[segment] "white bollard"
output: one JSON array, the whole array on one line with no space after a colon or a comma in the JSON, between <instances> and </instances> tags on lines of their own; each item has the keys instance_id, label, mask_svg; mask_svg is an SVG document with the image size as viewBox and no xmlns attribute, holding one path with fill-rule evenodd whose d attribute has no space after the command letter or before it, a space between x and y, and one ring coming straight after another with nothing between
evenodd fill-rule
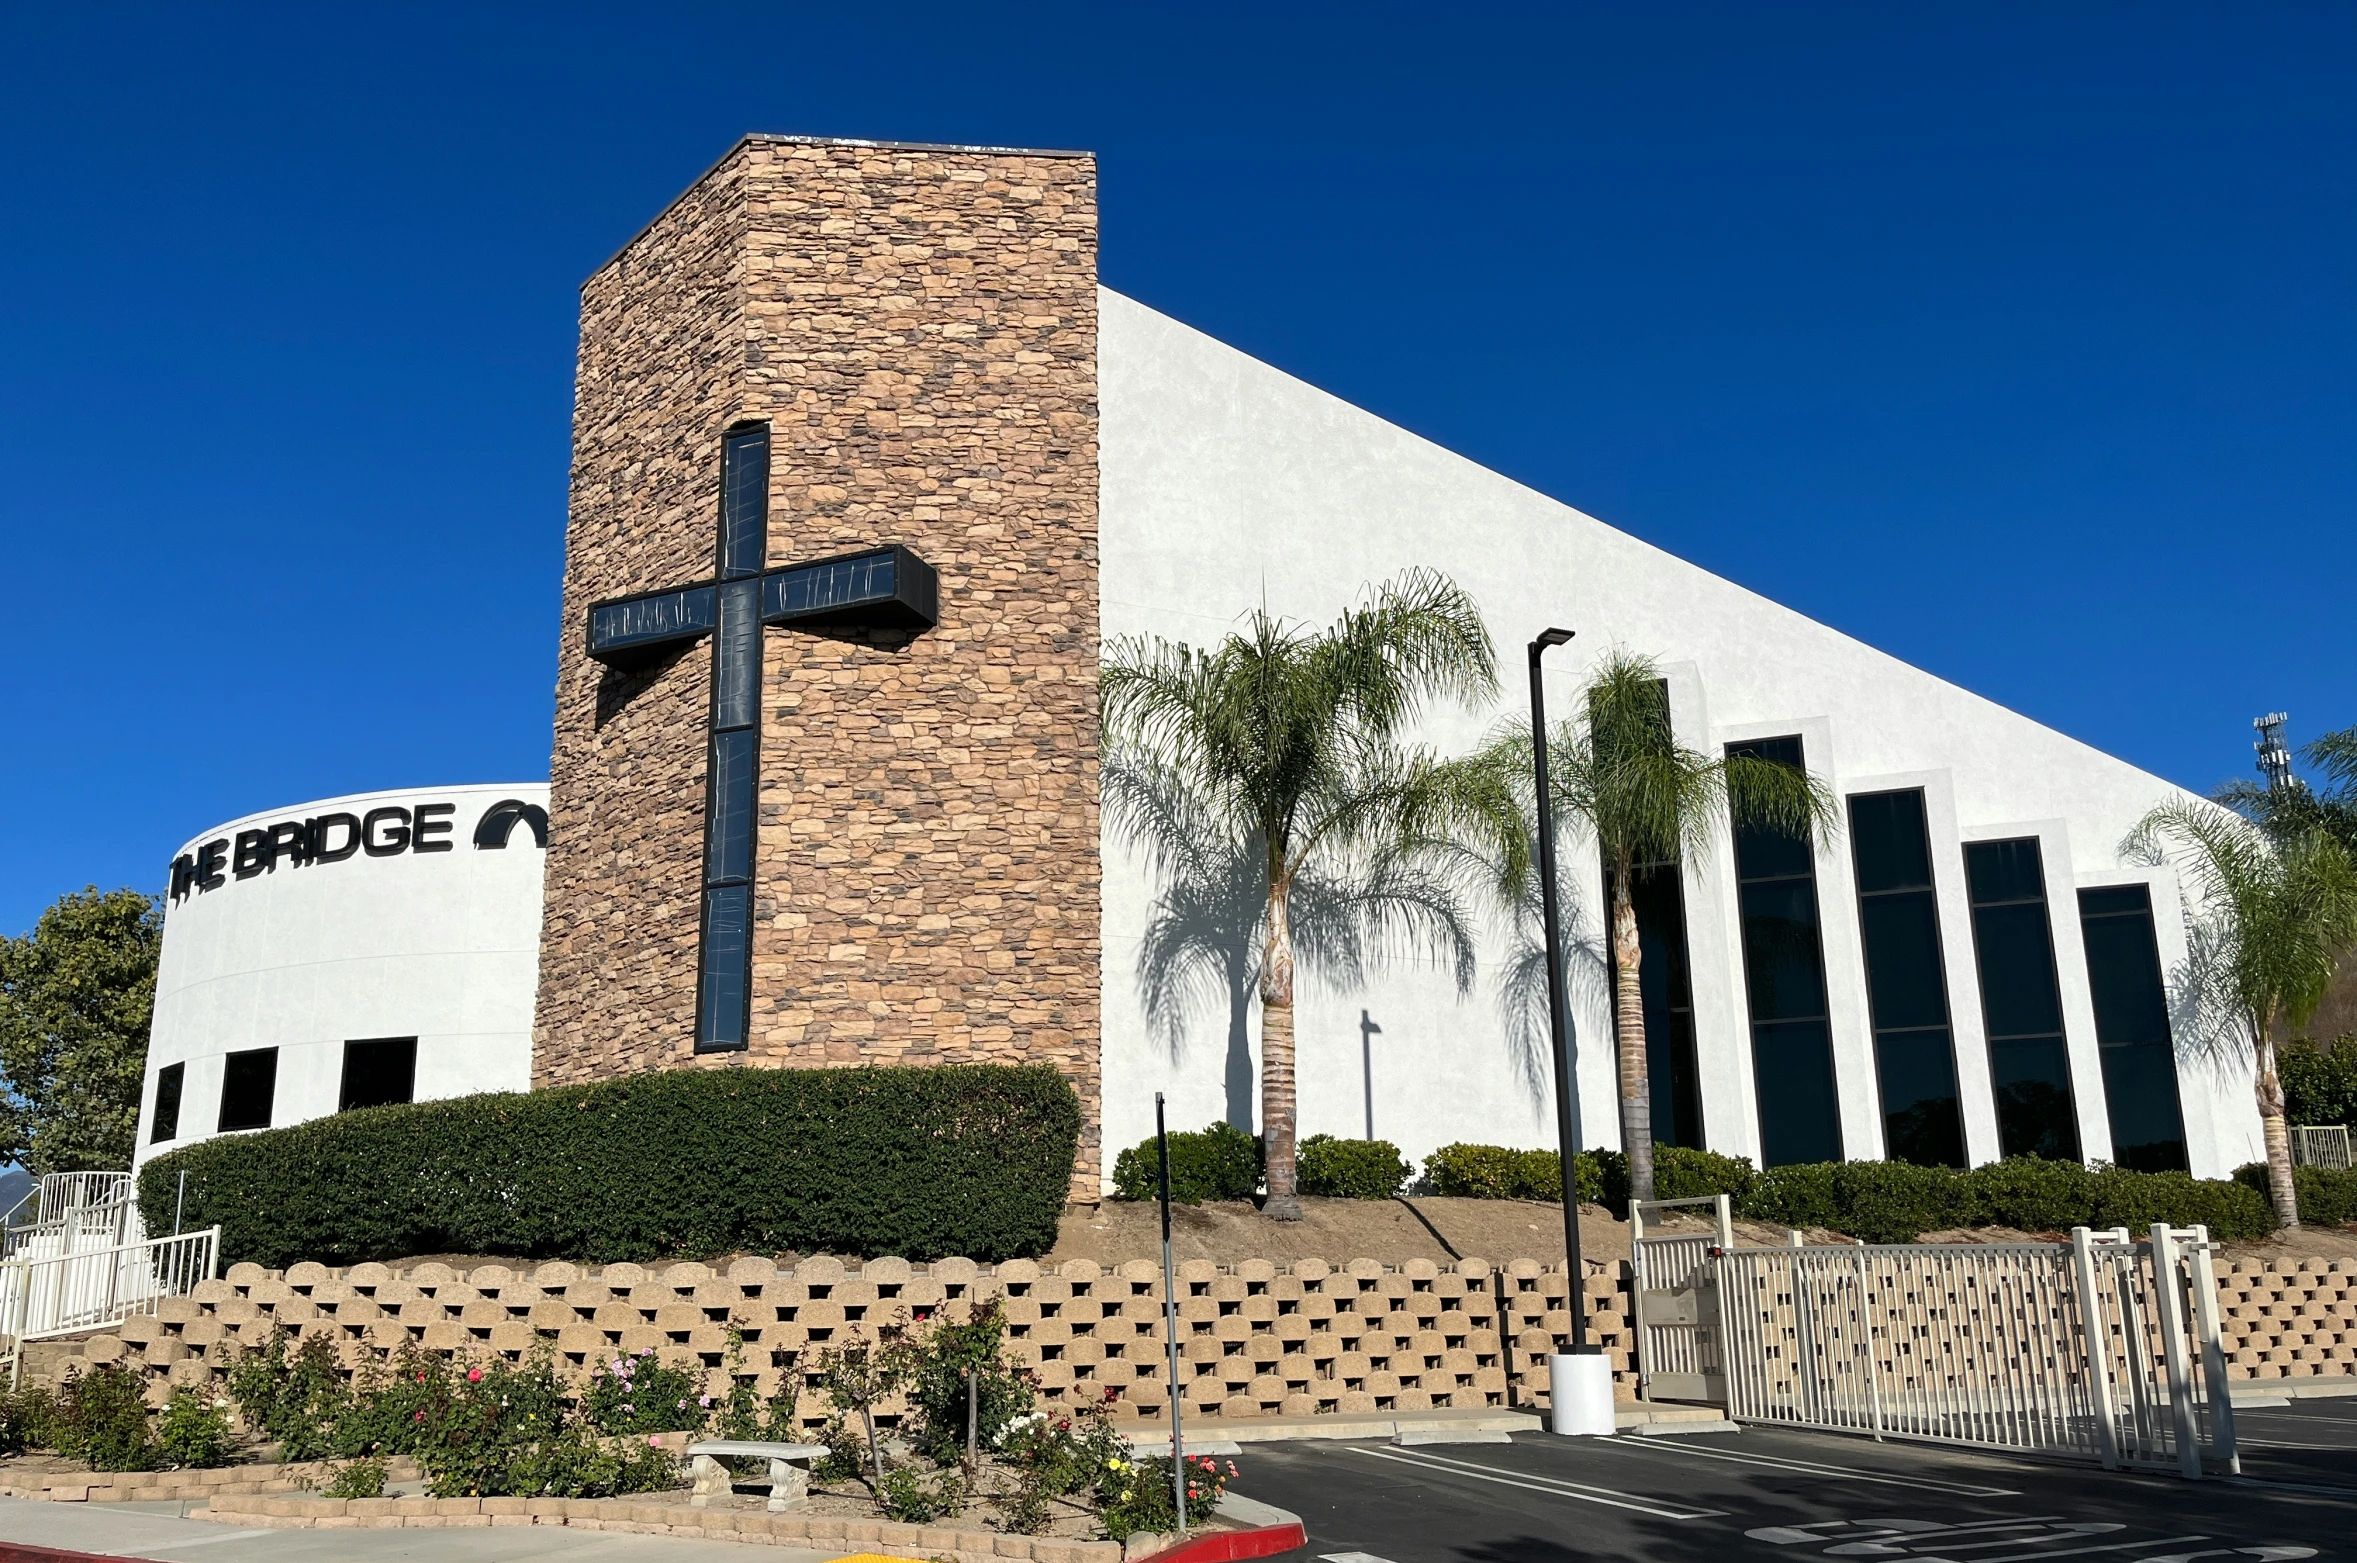
<instances>
[{"instance_id":1,"label":"white bollard","mask_svg":"<svg viewBox=\"0 0 2357 1563\"><path fill-rule=\"evenodd\" d=\"M1610 1357L1600 1353L1550 1356L1550 1402L1552 1431L1559 1435L1584 1436L1611 1436L1617 1431Z\"/></svg>"}]
</instances>

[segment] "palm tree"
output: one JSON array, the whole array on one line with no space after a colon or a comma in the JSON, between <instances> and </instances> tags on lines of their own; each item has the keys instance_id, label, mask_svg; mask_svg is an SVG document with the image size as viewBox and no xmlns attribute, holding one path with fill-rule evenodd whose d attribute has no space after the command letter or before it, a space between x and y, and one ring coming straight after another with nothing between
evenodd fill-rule
<instances>
[{"instance_id":1,"label":"palm tree","mask_svg":"<svg viewBox=\"0 0 2357 1563\"><path fill-rule=\"evenodd\" d=\"M2284 1228L2299 1226L2282 1087L2275 1063L2276 1030L2302 1026L2315 1011L2343 958L2357 941L2357 865L2342 844L2320 826L2278 836L2207 802L2185 799L2152 809L2123 842L2123 853L2149 861L2173 861L2190 893L2194 947L2205 957L2194 965L2191 998L2230 1010L2251 1053L2272 1198Z\"/></svg>"},{"instance_id":2,"label":"palm tree","mask_svg":"<svg viewBox=\"0 0 2357 1563\"><path fill-rule=\"evenodd\" d=\"M1651 658L1615 649L1591 672L1584 689L1585 720L1568 718L1550 738L1550 778L1559 819L1579 818L1593 828L1609 879L1617 1076L1622 1137L1633 1198L1653 1198L1654 1174L1647 1043L1640 982L1641 948L1633 898L1634 879L1650 867L1705 854L1724 820L1741 829L1768 830L1813 842L1835 830L1837 817L1829 788L1807 772L1773 761L1739 755L1715 756L1683 747L1675 739L1662 675ZM1500 761L1528 777L1528 735L1515 732L1498 740Z\"/></svg>"},{"instance_id":3,"label":"palm tree","mask_svg":"<svg viewBox=\"0 0 2357 1563\"><path fill-rule=\"evenodd\" d=\"M1103 793L1115 825L1158 856L1166 854L1179 796L1194 835L1213 830L1257 858L1262 1121L1269 1216L1297 1220L1294 1010L1297 895L1311 884L1355 884L1347 920L1388 945L1442 949L1466 975L1461 896L1486 868L1511 891L1528 872L1528 836L1512 781L1484 756L1446 762L1405 737L1427 703L1435 699L1486 700L1498 691L1492 642L1470 597L1442 575L1418 569L1381 586L1327 629L1311 630L1256 610L1242 629L1208 651L1153 637L1111 642L1100 675L1107 772L1130 778Z\"/></svg>"}]
</instances>

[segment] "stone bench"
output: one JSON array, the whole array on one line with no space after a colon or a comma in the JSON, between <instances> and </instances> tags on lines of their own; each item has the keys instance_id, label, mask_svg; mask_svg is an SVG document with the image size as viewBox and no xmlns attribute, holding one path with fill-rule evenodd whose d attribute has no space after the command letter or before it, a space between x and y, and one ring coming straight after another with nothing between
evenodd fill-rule
<instances>
[{"instance_id":1,"label":"stone bench","mask_svg":"<svg viewBox=\"0 0 2357 1563\"><path fill-rule=\"evenodd\" d=\"M767 1459L770 1490L768 1510L780 1512L807 1500L809 1472L808 1462L828 1454L827 1445L730 1440L696 1442L686 1450L691 1459L695 1486L690 1506L707 1508L714 1497L726 1497L732 1492L734 1477L723 1461L727 1457Z\"/></svg>"}]
</instances>

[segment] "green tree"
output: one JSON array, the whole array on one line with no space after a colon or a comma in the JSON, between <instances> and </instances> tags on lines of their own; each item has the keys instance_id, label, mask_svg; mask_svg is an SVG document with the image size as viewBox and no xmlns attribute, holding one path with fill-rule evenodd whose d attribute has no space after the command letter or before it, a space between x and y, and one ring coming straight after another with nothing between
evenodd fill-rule
<instances>
[{"instance_id":1,"label":"green tree","mask_svg":"<svg viewBox=\"0 0 2357 1563\"><path fill-rule=\"evenodd\" d=\"M2285 1229L2299 1226L2286 1119L2286 1099L2276 1063L2277 1030L2301 1027L2315 1011L2345 954L2357 940L2357 865L2339 841L2320 827L2278 836L2207 802L2183 800L2156 807L2122 844L2125 855L2176 864L2192 911L2192 955L2179 975L2181 995L2212 1015L2231 1016L2235 1050L2249 1046L2273 1203Z\"/></svg>"},{"instance_id":2,"label":"green tree","mask_svg":"<svg viewBox=\"0 0 2357 1563\"><path fill-rule=\"evenodd\" d=\"M1635 878L1650 867L1702 856L1727 820L1740 829L1768 830L1814 842L1833 832L1837 819L1830 790L1809 772L1748 756L1715 756L1681 746L1674 735L1663 678L1652 658L1615 649L1592 670L1583 688L1584 717L1566 719L1549 738L1549 772L1559 831L1577 820L1594 831L1609 883L1619 1115L1632 1197L1654 1198L1654 1165L1647 1042L1640 981L1641 948L1632 895ZM1519 776L1530 776L1528 734L1518 729L1500 738L1496 753Z\"/></svg>"},{"instance_id":3,"label":"green tree","mask_svg":"<svg viewBox=\"0 0 2357 1563\"><path fill-rule=\"evenodd\" d=\"M1461 899L1478 873L1516 890L1528 871L1528 833L1512 782L1487 756L1447 761L1406 738L1422 710L1436 698L1486 702L1498 689L1492 643L1471 598L1437 572L1413 571L1381 586L1329 627L1313 630L1255 611L1241 630L1207 651L1157 638L1126 638L1108 645L1100 687L1108 774L1130 780L1104 789L1108 816L1162 865L1174 848L1168 800L1184 798L1192 830L1254 855L1253 883L1260 893L1258 983L1262 1022L1261 1106L1269 1216L1298 1220L1294 1027L1296 893L1310 881L1357 887L1337 897L1351 921L1385 943L1447 950L1466 959Z\"/></svg>"},{"instance_id":4,"label":"green tree","mask_svg":"<svg viewBox=\"0 0 2357 1563\"><path fill-rule=\"evenodd\" d=\"M0 1154L41 1173L125 1168L134 1148L163 919L156 903L131 889L101 892L94 887L64 896L42 914L31 934L0 940L0 1077L7 1093L0 1103Z\"/></svg>"}]
</instances>

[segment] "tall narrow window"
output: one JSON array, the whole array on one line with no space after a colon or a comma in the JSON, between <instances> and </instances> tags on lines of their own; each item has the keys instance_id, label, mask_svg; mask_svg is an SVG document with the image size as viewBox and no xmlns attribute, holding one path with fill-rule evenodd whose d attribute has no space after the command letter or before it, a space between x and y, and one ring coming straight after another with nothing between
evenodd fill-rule
<instances>
[{"instance_id":1,"label":"tall narrow window","mask_svg":"<svg viewBox=\"0 0 2357 1563\"><path fill-rule=\"evenodd\" d=\"M1734 840L1763 1162L1767 1166L1843 1159L1832 1053L1813 851L1809 841L1771 830L1743 829ZM1801 738L1794 736L1729 745L1728 752L1801 768L1805 764Z\"/></svg>"},{"instance_id":2,"label":"tall narrow window","mask_svg":"<svg viewBox=\"0 0 2357 1563\"><path fill-rule=\"evenodd\" d=\"M735 1050L748 1045L753 864L758 792L760 691L762 660L762 571L766 562L768 425L749 425L729 431L723 441L716 633L713 638L702 930L696 1040L697 1051Z\"/></svg>"},{"instance_id":3,"label":"tall narrow window","mask_svg":"<svg viewBox=\"0 0 2357 1563\"><path fill-rule=\"evenodd\" d=\"M1966 1166L1951 1028L1923 795L1920 789L1854 795L1848 800L1852 847L1860 904L1860 921L1888 1157L1922 1165Z\"/></svg>"},{"instance_id":4,"label":"tall narrow window","mask_svg":"<svg viewBox=\"0 0 2357 1563\"><path fill-rule=\"evenodd\" d=\"M2033 838L1967 843L1965 854L1979 984L1988 1044L2002 1155L2077 1161L2081 1153L2056 972L2039 840Z\"/></svg>"},{"instance_id":5,"label":"tall narrow window","mask_svg":"<svg viewBox=\"0 0 2357 1563\"><path fill-rule=\"evenodd\" d=\"M232 1052L225 1055L222 1090L217 1126L219 1132L268 1128L273 1118L277 1047Z\"/></svg>"},{"instance_id":6,"label":"tall narrow window","mask_svg":"<svg viewBox=\"0 0 2357 1563\"><path fill-rule=\"evenodd\" d=\"M1631 898L1640 940L1639 982L1645 1031L1651 1121L1655 1144L1702 1148L1705 1143L1699 1091L1697 1054L1680 870L1676 862L1642 866L1635 872ZM1612 900L1612 873L1606 870L1606 905Z\"/></svg>"},{"instance_id":7,"label":"tall narrow window","mask_svg":"<svg viewBox=\"0 0 2357 1563\"><path fill-rule=\"evenodd\" d=\"M413 1100L417 1043L415 1036L346 1041L344 1051L338 1111L408 1103Z\"/></svg>"},{"instance_id":8,"label":"tall narrow window","mask_svg":"<svg viewBox=\"0 0 2357 1563\"><path fill-rule=\"evenodd\" d=\"M2116 1165L2143 1172L2189 1169L2167 1005L2147 886L2134 885L2080 890L2078 897Z\"/></svg>"},{"instance_id":9,"label":"tall narrow window","mask_svg":"<svg viewBox=\"0 0 2357 1563\"><path fill-rule=\"evenodd\" d=\"M151 1123L151 1144L172 1141L177 1136L186 1063L174 1063L163 1068L158 1072L154 1111Z\"/></svg>"}]
</instances>

